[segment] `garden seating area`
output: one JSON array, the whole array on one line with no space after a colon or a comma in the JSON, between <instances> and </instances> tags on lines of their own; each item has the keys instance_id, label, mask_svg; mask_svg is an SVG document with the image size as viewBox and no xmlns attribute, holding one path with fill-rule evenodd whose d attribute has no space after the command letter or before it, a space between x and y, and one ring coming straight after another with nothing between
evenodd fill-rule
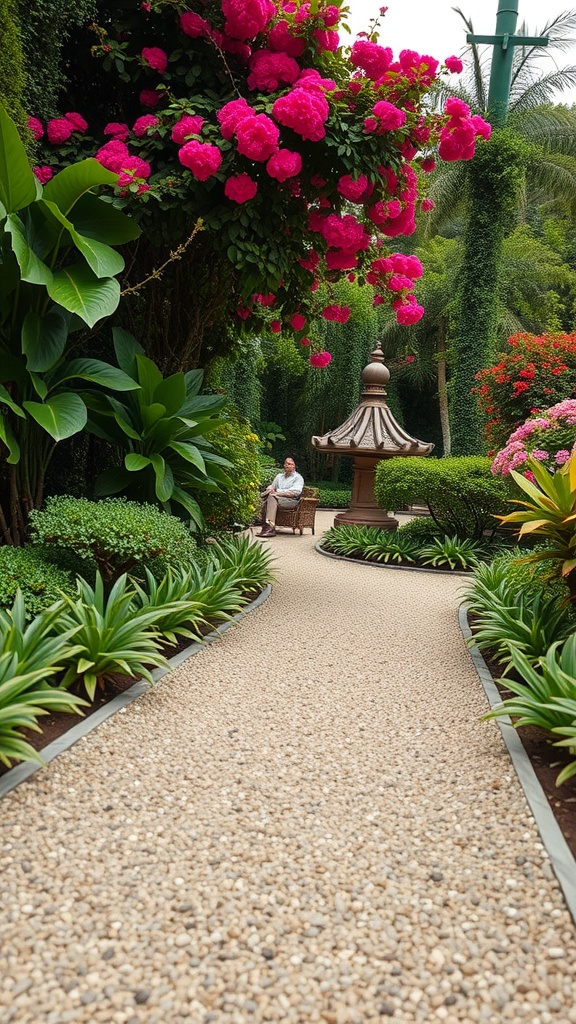
<instances>
[{"instance_id":1,"label":"garden seating area","mask_svg":"<svg viewBox=\"0 0 576 1024\"><path fill-rule=\"evenodd\" d=\"M461 578L347 563L321 556L309 534L298 545L271 540L278 580L269 599L234 628L182 664L149 692L2 799L4 834L0 867L4 908L0 1016L6 1023L192 1024L281 1021L287 1024L364 1024L370 1022L574 1021L576 940L568 911L495 722L481 722L487 703L458 626ZM316 514L320 532L331 526L333 513Z\"/></svg>"},{"instance_id":2,"label":"garden seating area","mask_svg":"<svg viewBox=\"0 0 576 1024\"><path fill-rule=\"evenodd\" d=\"M295 509L278 508L276 519L276 526L282 528L291 528L294 534L298 529L301 536L305 528L310 528L313 536L315 532L315 519L316 511L319 501L317 488L304 486L301 498Z\"/></svg>"}]
</instances>

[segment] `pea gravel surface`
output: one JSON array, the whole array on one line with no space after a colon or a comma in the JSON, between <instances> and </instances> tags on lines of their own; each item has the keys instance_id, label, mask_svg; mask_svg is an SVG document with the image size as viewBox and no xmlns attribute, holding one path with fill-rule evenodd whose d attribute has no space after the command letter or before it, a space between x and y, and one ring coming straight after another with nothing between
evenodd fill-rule
<instances>
[{"instance_id":1,"label":"pea gravel surface","mask_svg":"<svg viewBox=\"0 0 576 1024\"><path fill-rule=\"evenodd\" d=\"M576 1024L575 931L496 725L479 721L487 704L457 624L462 580L349 564L325 558L314 550L317 537L285 534L268 542L277 556L278 581L266 603L0 802L0 1024L260 1024L366 1024L370 1022L506 1022ZM332 525L331 515L319 513L319 527Z\"/></svg>"}]
</instances>

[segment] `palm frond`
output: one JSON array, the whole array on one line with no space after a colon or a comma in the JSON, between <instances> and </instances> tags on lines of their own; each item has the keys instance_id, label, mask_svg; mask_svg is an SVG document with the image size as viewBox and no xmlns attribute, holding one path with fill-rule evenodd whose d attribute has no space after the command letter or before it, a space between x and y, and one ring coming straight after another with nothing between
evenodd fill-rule
<instances>
[{"instance_id":1,"label":"palm frond","mask_svg":"<svg viewBox=\"0 0 576 1024\"><path fill-rule=\"evenodd\" d=\"M508 122L509 127L516 131L529 142L537 144L546 152L570 155L576 155L576 112L566 107L549 105L532 108L528 110L515 109L510 114Z\"/></svg>"},{"instance_id":2,"label":"palm frond","mask_svg":"<svg viewBox=\"0 0 576 1024\"><path fill-rule=\"evenodd\" d=\"M453 219L456 213L463 205L466 193L466 184L468 173L464 162L443 165L439 173L434 174L429 191L430 198L434 201L435 207L430 213L427 224L427 236L436 233L443 224Z\"/></svg>"},{"instance_id":3,"label":"palm frond","mask_svg":"<svg viewBox=\"0 0 576 1024\"><path fill-rule=\"evenodd\" d=\"M510 111L523 111L544 105L551 102L555 92L561 92L571 88L576 84L576 66L569 66L564 68L555 70L542 76L538 80L533 80L526 85L522 84L522 92L519 87L511 89Z\"/></svg>"},{"instance_id":4,"label":"palm frond","mask_svg":"<svg viewBox=\"0 0 576 1024\"><path fill-rule=\"evenodd\" d=\"M527 181L532 198L540 192L542 197L566 200L573 205L576 199L576 161L572 158L559 155L545 154L541 156L535 156L530 162L527 169Z\"/></svg>"},{"instance_id":5,"label":"palm frond","mask_svg":"<svg viewBox=\"0 0 576 1024\"><path fill-rule=\"evenodd\" d=\"M487 85L481 52L476 44L472 43L470 46L470 51L472 59L472 70L471 79L474 88L475 104L482 111L487 110ZM469 34L474 34L472 20L466 17L460 8L456 7L451 9L460 16Z\"/></svg>"}]
</instances>

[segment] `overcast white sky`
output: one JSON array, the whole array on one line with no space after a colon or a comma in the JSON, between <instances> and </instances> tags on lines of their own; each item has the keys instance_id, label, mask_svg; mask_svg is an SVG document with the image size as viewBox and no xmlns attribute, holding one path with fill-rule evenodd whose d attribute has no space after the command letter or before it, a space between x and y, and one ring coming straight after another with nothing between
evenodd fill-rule
<instances>
[{"instance_id":1,"label":"overcast white sky","mask_svg":"<svg viewBox=\"0 0 576 1024\"><path fill-rule=\"evenodd\" d=\"M459 15L454 12L453 7L460 7L466 17L471 19L476 34L495 34L498 0L343 0L350 9L348 21L353 33L367 30L371 19L378 14L380 6L387 3L389 9L383 19L379 42L393 49L395 56L404 48L414 49L442 60L453 54L461 55L466 46L465 27ZM559 14L576 8L576 0L519 0L518 26L525 20L530 34L540 32L547 22ZM576 42L571 51L555 54L555 61L558 66L576 65ZM559 102L576 103L576 88L557 96ZM551 58L542 49L543 69L552 70ZM348 33L341 33L342 42L346 41Z\"/></svg>"}]
</instances>

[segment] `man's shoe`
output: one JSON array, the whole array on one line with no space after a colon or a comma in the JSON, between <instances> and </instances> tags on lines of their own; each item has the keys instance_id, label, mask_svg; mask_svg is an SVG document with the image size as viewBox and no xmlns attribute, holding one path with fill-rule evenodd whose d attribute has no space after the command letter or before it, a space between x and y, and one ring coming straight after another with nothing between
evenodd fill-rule
<instances>
[{"instance_id":1,"label":"man's shoe","mask_svg":"<svg viewBox=\"0 0 576 1024\"><path fill-rule=\"evenodd\" d=\"M258 537L269 537L272 531L271 531L270 527L266 526L263 526L260 532L255 535Z\"/></svg>"}]
</instances>

